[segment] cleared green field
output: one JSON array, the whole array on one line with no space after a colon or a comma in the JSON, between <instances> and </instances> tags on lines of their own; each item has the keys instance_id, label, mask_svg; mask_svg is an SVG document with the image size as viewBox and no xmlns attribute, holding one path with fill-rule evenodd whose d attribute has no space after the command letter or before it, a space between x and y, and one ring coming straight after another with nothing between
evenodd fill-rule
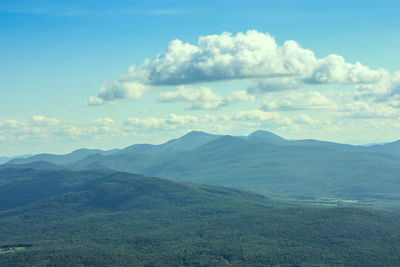
<instances>
[{"instance_id":1,"label":"cleared green field","mask_svg":"<svg viewBox=\"0 0 400 267\"><path fill-rule=\"evenodd\" d=\"M0 249L0 254L2 254L13 253L22 251L28 249L28 247L26 247L20 246L22 247L15 246L17 247L1 248Z\"/></svg>"}]
</instances>

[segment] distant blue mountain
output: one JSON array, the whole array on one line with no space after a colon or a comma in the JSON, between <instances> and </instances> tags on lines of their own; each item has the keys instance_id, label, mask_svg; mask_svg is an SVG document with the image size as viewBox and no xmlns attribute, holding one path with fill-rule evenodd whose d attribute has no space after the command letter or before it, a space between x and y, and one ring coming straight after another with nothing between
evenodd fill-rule
<instances>
[{"instance_id":1,"label":"distant blue mountain","mask_svg":"<svg viewBox=\"0 0 400 267\"><path fill-rule=\"evenodd\" d=\"M43 154L25 159L16 159L9 162L14 164L31 163L30 168L35 168L35 161L48 161L71 169L96 170L115 170L160 177L181 181L231 187L254 191L264 194L270 194L285 198L298 199L307 198L317 202L321 199L349 199L358 204L400 209L400 141L380 145L358 146L315 140L287 140L267 131L257 131L245 137L238 137L226 135L215 135L197 131L193 131L177 139L158 145L141 144L114 151L88 150L78 150L66 155L55 155ZM38 165L45 168L43 162Z\"/></svg>"},{"instance_id":2,"label":"distant blue mountain","mask_svg":"<svg viewBox=\"0 0 400 267\"><path fill-rule=\"evenodd\" d=\"M25 158L33 156L32 154L23 154L25 155L21 155L10 157L8 157L4 156L0 157L0 164L2 164L14 159L21 158Z\"/></svg>"},{"instance_id":3,"label":"distant blue mountain","mask_svg":"<svg viewBox=\"0 0 400 267\"><path fill-rule=\"evenodd\" d=\"M373 152L386 153L395 155L400 157L400 140L399 140L389 143L377 145L373 145L368 147L368 150Z\"/></svg>"},{"instance_id":4,"label":"distant blue mountain","mask_svg":"<svg viewBox=\"0 0 400 267\"><path fill-rule=\"evenodd\" d=\"M220 135L214 135L199 131L192 131L178 139L173 139L165 143L158 145L143 144L139 144L133 145L121 150L116 154L133 153L158 154L166 154L179 152L188 150L192 149L216 139L220 137Z\"/></svg>"},{"instance_id":5,"label":"distant blue mountain","mask_svg":"<svg viewBox=\"0 0 400 267\"><path fill-rule=\"evenodd\" d=\"M151 147L152 151L139 149L142 146L134 146L132 150L107 156L93 155L75 163L70 166L79 169L111 169L167 178L182 181L232 187L254 191L265 194L272 194L282 197L298 199L306 196L315 200L322 198L355 199L357 203L366 206L379 203L384 207L393 206L400 208L400 184L399 180L400 166L400 158L396 156L398 141L380 146L364 147L313 140L302 140L290 141L269 132L257 131L246 137L224 136L209 135L205 133L193 132L184 136L161 145Z\"/></svg>"},{"instance_id":6,"label":"distant blue mountain","mask_svg":"<svg viewBox=\"0 0 400 267\"><path fill-rule=\"evenodd\" d=\"M42 154L38 154L30 157L24 158L18 158L8 161L8 163L13 164L23 164L30 163L38 161L45 161L56 164L69 164L81 160L90 155L97 154L107 155L112 154L118 151L117 149L106 151L95 149L79 149L70 153L62 155L50 154L46 153Z\"/></svg>"},{"instance_id":7,"label":"distant blue mountain","mask_svg":"<svg viewBox=\"0 0 400 267\"><path fill-rule=\"evenodd\" d=\"M247 139L250 140L260 141L273 142L283 142L287 141L287 140L271 132L261 130L257 130L259 131L256 131L247 136Z\"/></svg>"}]
</instances>

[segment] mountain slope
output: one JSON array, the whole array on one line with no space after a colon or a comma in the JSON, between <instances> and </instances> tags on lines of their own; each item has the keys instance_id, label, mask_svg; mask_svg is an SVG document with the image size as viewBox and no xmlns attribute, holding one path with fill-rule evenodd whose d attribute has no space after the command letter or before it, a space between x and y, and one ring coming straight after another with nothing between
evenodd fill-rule
<instances>
[{"instance_id":1,"label":"mountain slope","mask_svg":"<svg viewBox=\"0 0 400 267\"><path fill-rule=\"evenodd\" d=\"M165 143L160 145L140 144L130 146L118 152L118 154L134 153L145 154L165 154L178 152L193 149L204 144L216 139L220 137L219 135L215 135L202 132L198 131L192 131L187 134L177 139L173 139Z\"/></svg>"},{"instance_id":2,"label":"mountain slope","mask_svg":"<svg viewBox=\"0 0 400 267\"><path fill-rule=\"evenodd\" d=\"M104 156L95 155L73 164L74 168L87 169L94 169L91 164L95 164L96 168L111 169L167 178L182 181L225 186L254 191L265 194L272 194L279 197L295 199L305 199L312 202L336 204L348 204L389 208L400 208L400 159L390 154L372 152L361 150L357 147L332 143L323 143L312 141L294 142L290 141L268 142L264 140L251 139L229 136L224 136L191 150L162 155L129 153L116 155Z\"/></svg>"},{"instance_id":3,"label":"mountain slope","mask_svg":"<svg viewBox=\"0 0 400 267\"><path fill-rule=\"evenodd\" d=\"M0 156L0 164L3 164L11 160L19 158L25 158L33 156L30 154L26 154L24 155L20 155L12 157Z\"/></svg>"},{"instance_id":4,"label":"mountain slope","mask_svg":"<svg viewBox=\"0 0 400 267\"><path fill-rule=\"evenodd\" d=\"M250 134L245 138L249 140L260 141L276 143L283 143L288 142L287 140L271 132L259 130Z\"/></svg>"},{"instance_id":5,"label":"mountain slope","mask_svg":"<svg viewBox=\"0 0 400 267\"><path fill-rule=\"evenodd\" d=\"M358 200L368 205L373 200L377 202L385 201L391 208L394 204L400 207L400 175L400 161L384 154L351 152L341 151L315 146L304 147L300 146L254 143L243 142L234 137L227 139L222 138L207 144L195 150L182 153L161 164L147 168L145 174L177 179L199 183L234 187L264 193L274 193L283 197L298 198L306 196L313 198L333 198Z\"/></svg>"},{"instance_id":6,"label":"mountain slope","mask_svg":"<svg viewBox=\"0 0 400 267\"><path fill-rule=\"evenodd\" d=\"M151 154L158 155L174 153L193 149L206 143L216 139L221 136L197 131L193 131L177 139L174 139L160 145L144 144L136 144L121 150L117 149L106 151L95 149L79 149L67 154L61 155L49 154L45 153L22 158L4 158L3 161L12 164L25 164L40 161L46 161L55 164L70 164L84 159L93 155L104 156L118 154L136 153L143 154Z\"/></svg>"},{"instance_id":7,"label":"mountain slope","mask_svg":"<svg viewBox=\"0 0 400 267\"><path fill-rule=\"evenodd\" d=\"M87 149L83 148L74 151L70 153L64 155L46 154L41 154L35 155L31 157L25 158L19 158L11 160L7 163L14 164L22 164L31 163L37 161L45 161L56 164L68 164L85 158L90 155L99 153L101 154L106 152L102 150L96 149Z\"/></svg>"},{"instance_id":8,"label":"mountain slope","mask_svg":"<svg viewBox=\"0 0 400 267\"><path fill-rule=\"evenodd\" d=\"M208 266L212 265L261 266L327 265L368 266L396 265L400 259L400 216L396 213L370 211L348 208L322 208L291 205L273 201L262 196L230 189L179 183L124 173L96 171L82 172L26 170L31 178L17 182L36 181L40 186L49 182L39 177L52 177L68 187L75 183L85 186L27 203L12 209L0 210L0 266L78 266L130 266L135 265L168 266ZM19 178L22 170L8 169L8 185L13 185L12 172ZM13 248L5 252L2 248Z\"/></svg>"},{"instance_id":9,"label":"mountain slope","mask_svg":"<svg viewBox=\"0 0 400 267\"><path fill-rule=\"evenodd\" d=\"M34 161L36 162L32 162L21 164L16 164L8 163L0 165L0 169L6 169L10 168L19 169L28 169L47 170L59 170L66 169L68 168L64 165L59 165L45 161Z\"/></svg>"},{"instance_id":10,"label":"mountain slope","mask_svg":"<svg viewBox=\"0 0 400 267\"><path fill-rule=\"evenodd\" d=\"M392 154L396 156L400 157L400 140L399 140L381 145L373 145L369 147L368 146L369 151L383 153L387 153Z\"/></svg>"},{"instance_id":11,"label":"mountain slope","mask_svg":"<svg viewBox=\"0 0 400 267\"><path fill-rule=\"evenodd\" d=\"M118 150L114 150L106 151L95 149L79 149L70 153L62 155L50 154L44 153L46 154L38 154L30 157L24 158L11 159L8 163L13 164L23 164L30 163L38 161L45 161L56 164L68 164L85 158L90 155L97 154L101 154L105 155L112 154Z\"/></svg>"},{"instance_id":12,"label":"mountain slope","mask_svg":"<svg viewBox=\"0 0 400 267\"><path fill-rule=\"evenodd\" d=\"M357 146L314 140L286 140L272 133L264 131L257 131L245 137L221 136L193 131L180 138L172 140L160 145L135 145L122 150L104 153L82 150L79 159L72 163L74 153L60 156L68 168L88 170L115 170L169 178L175 180L239 188L278 197L322 204L368 206L389 209L400 209L400 160L399 141L382 145L368 146ZM45 165L34 163L31 167ZM83 158L85 152L90 154ZM32 157L28 161L36 159ZM59 168L53 165L53 169Z\"/></svg>"}]
</instances>

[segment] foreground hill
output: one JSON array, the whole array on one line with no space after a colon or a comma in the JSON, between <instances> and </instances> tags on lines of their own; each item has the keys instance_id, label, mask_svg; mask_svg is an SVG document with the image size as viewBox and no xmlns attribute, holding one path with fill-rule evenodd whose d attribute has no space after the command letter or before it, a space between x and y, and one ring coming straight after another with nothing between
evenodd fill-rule
<instances>
[{"instance_id":1,"label":"foreground hill","mask_svg":"<svg viewBox=\"0 0 400 267\"><path fill-rule=\"evenodd\" d=\"M63 170L41 171L30 169L2 169L0 173L0 206L0 266L9 266L193 266L231 265L238 266L343 266L397 266L400 262L400 215L395 213L372 211L350 208L328 208L300 206L273 201L262 196L231 189L180 183L137 175L110 171L67 171ZM5 202L4 194L12 194L17 196L30 195L38 196L17 203Z\"/></svg>"}]
</instances>

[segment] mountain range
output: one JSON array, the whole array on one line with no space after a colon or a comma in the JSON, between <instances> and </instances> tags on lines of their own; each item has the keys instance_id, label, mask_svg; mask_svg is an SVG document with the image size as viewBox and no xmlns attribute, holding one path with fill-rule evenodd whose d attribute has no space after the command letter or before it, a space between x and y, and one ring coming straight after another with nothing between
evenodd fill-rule
<instances>
[{"instance_id":1,"label":"mountain range","mask_svg":"<svg viewBox=\"0 0 400 267\"><path fill-rule=\"evenodd\" d=\"M257 131L247 136L214 135L197 131L193 131L181 137L159 145L141 144L132 145L124 149L107 151L82 149L63 155L41 154L21 159L14 159L1 166L3 168L8 166L21 167L26 164L33 168L41 169L45 163L51 169L91 170L114 170L166 178L177 181L228 187L251 191L283 199L329 205L347 205L393 209L400 209L400 141L380 145L358 146L313 140L287 140L267 131Z\"/></svg>"}]
</instances>

